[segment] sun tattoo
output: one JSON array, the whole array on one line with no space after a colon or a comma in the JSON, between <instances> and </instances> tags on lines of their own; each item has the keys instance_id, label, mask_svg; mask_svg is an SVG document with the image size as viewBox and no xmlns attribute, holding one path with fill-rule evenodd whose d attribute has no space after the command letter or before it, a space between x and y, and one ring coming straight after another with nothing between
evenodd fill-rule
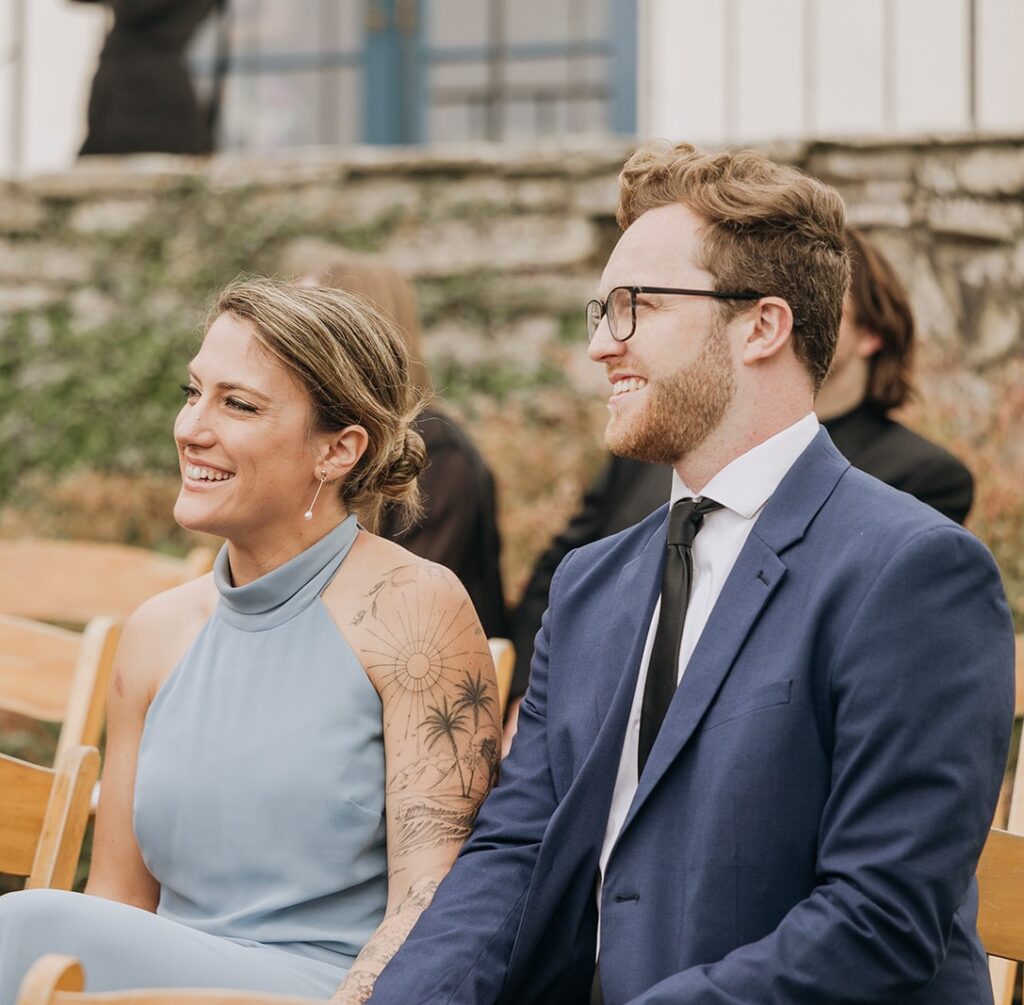
<instances>
[{"instance_id":1,"label":"sun tattoo","mask_svg":"<svg viewBox=\"0 0 1024 1005\"><path fill-rule=\"evenodd\" d=\"M371 661L366 669L379 675L386 727L396 725L407 738L415 737L418 750L427 741L418 728L446 700L446 693L465 685L465 660L471 656L489 656L486 640L471 604L466 600L455 608L436 602L440 590L412 591L402 589L415 581L416 572L408 565L389 571L370 592L370 608L359 612L354 623L361 625L372 641L364 647ZM447 580L447 572L430 566L419 566L420 574L436 580L440 588Z\"/></svg>"}]
</instances>

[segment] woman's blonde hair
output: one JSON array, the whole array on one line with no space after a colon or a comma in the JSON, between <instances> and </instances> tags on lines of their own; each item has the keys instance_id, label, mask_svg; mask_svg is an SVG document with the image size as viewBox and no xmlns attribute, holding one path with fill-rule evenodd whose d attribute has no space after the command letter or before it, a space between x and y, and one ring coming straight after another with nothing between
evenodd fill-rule
<instances>
[{"instance_id":1,"label":"woman's blonde hair","mask_svg":"<svg viewBox=\"0 0 1024 1005\"><path fill-rule=\"evenodd\" d=\"M849 282L849 265L844 234L845 208L837 191L791 167L775 163L762 153L751 150L707 154L686 143L675 145L655 144L639 148L622 168L617 219L623 230L650 209L678 203L690 208L703 221L699 265L714 276L718 289L780 297L788 303L794 315L793 341L795 354L809 372L816 391L828 373L836 345L845 291ZM719 305L726 320L750 307L747 301L722 301Z\"/></svg>"},{"instance_id":2,"label":"woman's blonde hair","mask_svg":"<svg viewBox=\"0 0 1024 1005\"><path fill-rule=\"evenodd\" d=\"M353 256L334 257L321 267L312 270L306 277L318 286L344 290L364 297L398 326L399 331L404 337L410 356L410 376L415 386L428 397L432 390L428 369L423 361L421 332L414 290L408 280L395 269L385 264Z\"/></svg>"},{"instance_id":3,"label":"woman's blonde hair","mask_svg":"<svg viewBox=\"0 0 1024 1005\"><path fill-rule=\"evenodd\" d=\"M311 431L337 431L351 425L363 426L369 436L367 450L339 486L339 497L349 510L356 512L364 524L373 530L384 501L394 503L407 522L415 519L421 511L417 478L427 459L424 443L412 424L421 407L422 396L411 381L409 355L399 329L364 299L340 290L297 286L269 279L251 279L233 283L216 298L208 322L225 313L249 323L261 347L293 373L308 393L311 403Z\"/></svg>"}]
</instances>

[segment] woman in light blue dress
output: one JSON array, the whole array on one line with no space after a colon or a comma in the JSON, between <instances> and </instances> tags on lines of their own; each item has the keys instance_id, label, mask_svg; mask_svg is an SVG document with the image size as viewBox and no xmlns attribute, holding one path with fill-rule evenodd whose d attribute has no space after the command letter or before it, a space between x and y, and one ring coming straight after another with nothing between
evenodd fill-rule
<instances>
[{"instance_id":1,"label":"woman in light blue dress","mask_svg":"<svg viewBox=\"0 0 1024 1005\"><path fill-rule=\"evenodd\" d=\"M185 527L225 537L213 574L152 599L125 626L111 683L107 751L91 871L86 894L32 890L0 896L0 1005L13 1003L23 974L39 955L57 951L83 960L87 990L198 986L273 992L351 1003L366 1001L378 972L397 949L450 866L495 775L499 742L497 691L486 639L465 592L452 574L366 531L384 498L404 504L413 516L424 445L410 426L418 407L402 339L388 322L352 294L259 281L233 285L218 298L201 350L190 365L183 406L174 427L183 483L174 516Z\"/></svg>"}]
</instances>

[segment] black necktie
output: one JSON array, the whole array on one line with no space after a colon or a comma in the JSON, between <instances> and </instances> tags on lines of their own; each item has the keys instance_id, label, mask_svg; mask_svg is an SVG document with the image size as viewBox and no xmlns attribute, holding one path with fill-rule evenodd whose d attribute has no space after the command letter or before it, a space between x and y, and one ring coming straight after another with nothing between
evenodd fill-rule
<instances>
[{"instance_id":1,"label":"black necktie","mask_svg":"<svg viewBox=\"0 0 1024 1005\"><path fill-rule=\"evenodd\" d=\"M638 776L642 771L676 689L678 681L679 652L693 575L692 552L693 541L707 513L722 508L721 504L708 499L693 500L688 498L677 501L672 508L669 518L667 552L662 582L660 614L643 696L638 749Z\"/></svg>"}]
</instances>

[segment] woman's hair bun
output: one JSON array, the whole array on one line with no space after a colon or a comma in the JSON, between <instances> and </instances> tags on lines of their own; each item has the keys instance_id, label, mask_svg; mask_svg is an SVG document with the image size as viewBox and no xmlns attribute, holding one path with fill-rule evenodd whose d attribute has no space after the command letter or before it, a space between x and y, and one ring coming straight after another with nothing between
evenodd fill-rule
<instances>
[{"instance_id":1,"label":"woman's hair bun","mask_svg":"<svg viewBox=\"0 0 1024 1005\"><path fill-rule=\"evenodd\" d=\"M390 500L403 499L407 497L427 463L427 453L424 440L413 424L409 423L406 427L402 439L396 443L396 447L390 463L382 472L378 486L380 492Z\"/></svg>"}]
</instances>

